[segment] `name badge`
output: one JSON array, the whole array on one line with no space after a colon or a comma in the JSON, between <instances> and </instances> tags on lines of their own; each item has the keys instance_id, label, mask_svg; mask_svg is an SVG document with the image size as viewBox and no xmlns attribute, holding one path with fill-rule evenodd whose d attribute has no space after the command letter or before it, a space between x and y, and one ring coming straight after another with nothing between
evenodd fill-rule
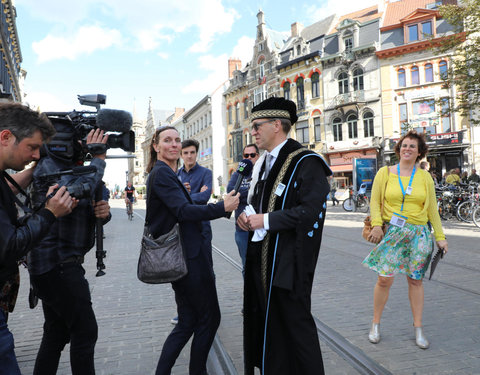
<instances>
[{"instance_id":1,"label":"name badge","mask_svg":"<svg viewBox=\"0 0 480 375\"><path fill-rule=\"evenodd\" d=\"M400 228L403 228L408 218L408 217L395 213L394 213L390 221L390 224L396 226Z\"/></svg>"},{"instance_id":2,"label":"name badge","mask_svg":"<svg viewBox=\"0 0 480 375\"><path fill-rule=\"evenodd\" d=\"M279 183L279 184L276 189L275 192L276 195L280 197L283 193L286 187L283 183Z\"/></svg>"},{"instance_id":3,"label":"name badge","mask_svg":"<svg viewBox=\"0 0 480 375\"><path fill-rule=\"evenodd\" d=\"M406 194L411 195L412 193L412 187L410 186L408 186L405 192Z\"/></svg>"}]
</instances>

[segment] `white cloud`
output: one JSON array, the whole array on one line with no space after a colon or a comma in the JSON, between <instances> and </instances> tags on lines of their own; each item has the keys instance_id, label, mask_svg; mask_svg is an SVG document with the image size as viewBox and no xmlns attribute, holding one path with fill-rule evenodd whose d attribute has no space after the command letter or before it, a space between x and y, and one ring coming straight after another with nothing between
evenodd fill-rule
<instances>
[{"instance_id":1,"label":"white cloud","mask_svg":"<svg viewBox=\"0 0 480 375\"><path fill-rule=\"evenodd\" d=\"M105 49L113 45L121 44L121 35L118 30L108 29L97 26L82 26L75 34L67 36L55 36L50 34L40 41L32 43L32 48L37 55L39 63L57 59L65 58L70 60L74 60L79 56L85 54L89 54L97 50Z\"/></svg>"},{"instance_id":2,"label":"white cloud","mask_svg":"<svg viewBox=\"0 0 480 375\"><path fill-rule=\"evenodd\" d=\"M240 15L233 9L226 9L223 4L223 0L185 0L181 1L163 0L142 0L132 5L131 1L125 0L85 0L79 1L51 0L23 0L21 4L23 11L28 11L33 17L49 22L57 30L49 35L49 44L57 43L60 48L71 42L64 39L65 30L75 30L87 23L95 23L107 25L111 28L121 30L124 37L135 42L131 49L152 50L157 49L164 43L170 43L176 35L189 32L192 37L191 52L207 52L217 35L229 32L234 22Z\"/></svg>"},{"instance_id":3,"label":"white cloud","mask_svg":"<svg viewBox=\"0 0 480 375\"><path fill-rule=\"evenodd\" d=\"M47 92L39 91L28 91L28 88L25 88L25 97L24 102L33 109L43 111L56 111L54 112L63 111L71 111L72 109L71 105L65 103L57 96L51 94Z\"/></svg>"}]
</instances>

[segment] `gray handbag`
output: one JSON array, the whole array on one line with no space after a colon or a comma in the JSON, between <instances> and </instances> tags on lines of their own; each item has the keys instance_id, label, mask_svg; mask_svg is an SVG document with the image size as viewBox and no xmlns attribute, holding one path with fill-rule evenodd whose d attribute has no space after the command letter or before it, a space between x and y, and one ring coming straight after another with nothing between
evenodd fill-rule
<instances>
[{"instance_id":1,"label":"gray handbag","mask_svg":"<svg viewBox=\"0 0 480 375\"><path fill-rule=\"evenodd\" d=\"M148 224L146 221L142 239L139 259L137 267L137 276L139 280L145 283L154 284L169 283L180 279L188 273L184 251L182 244L179 224L177 222L168 233L162 235L157 238L153 237L148 228ZM147 199L151 196L151 186L153 183L153 175L151 175L152 180L148 186Z\"/></svg>"},{"instance_id":2,"label":"gray handbag","mask_svg":"<svg viewBox=\"0 0 480 375\"><path fill-rule=\"evenodd\" d=\"M169 232L156 238L151 235L146 225L141 242L141 247L137 270L137 275L140 281L151 284L169 283L178 280L186 275L188 272L185 258L181 240L179 224L177 222Z\"/></svg>"}]
</instances>

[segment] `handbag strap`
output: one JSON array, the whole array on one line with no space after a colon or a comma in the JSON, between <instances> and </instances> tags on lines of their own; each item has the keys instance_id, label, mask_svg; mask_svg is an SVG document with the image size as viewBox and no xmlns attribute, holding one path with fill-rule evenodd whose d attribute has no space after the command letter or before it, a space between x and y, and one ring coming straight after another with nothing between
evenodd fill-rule
<instances>
[{"instance_id":1,"label":"handbag strap","mask_svg":"<svg viewBox=\"0 0 480 375\"><path fill-rule=\"evenodd\" d=\"M381 205L381 218L383 218L384 209L384 205L386 190L388 183L390 171L389 170L389 166L387 166L387 178L385 183L384 186L382 198Z\"/></svg>"}]
</instances>

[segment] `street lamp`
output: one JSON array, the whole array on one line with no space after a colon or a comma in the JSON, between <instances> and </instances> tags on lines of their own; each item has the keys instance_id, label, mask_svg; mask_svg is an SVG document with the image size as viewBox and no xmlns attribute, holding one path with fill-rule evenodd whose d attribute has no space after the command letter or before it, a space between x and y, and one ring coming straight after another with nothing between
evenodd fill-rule
<instances>
[{"instance_id":1,"label":"street lamp","mask_svg":"<svg viewBox=\"0 0 480 375\"><path fill-rule=\"evenodd\" d=\"M128 170L124 173L126 173L126 187L128 184L129 174Z\"/></svg>"}]
</instances>

